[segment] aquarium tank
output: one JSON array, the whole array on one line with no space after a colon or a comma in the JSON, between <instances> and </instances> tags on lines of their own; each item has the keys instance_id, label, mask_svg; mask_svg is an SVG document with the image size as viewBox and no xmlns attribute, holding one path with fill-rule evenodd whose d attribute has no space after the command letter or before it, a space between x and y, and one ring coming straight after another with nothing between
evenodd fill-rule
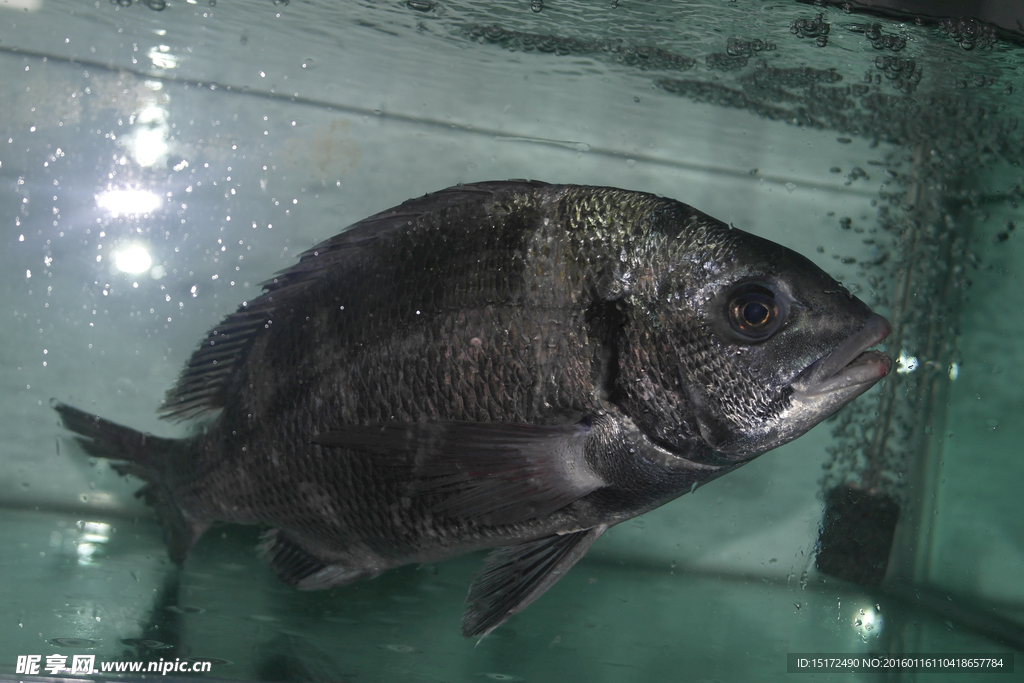
<instances>
[{"instance_id":1,"label":"aquarium tank","mask_svg":"<svg viewBox=\"0 0 1024 683\"><path fill-rule=\"evenodd\" d=\"M1018 3L749 0L0 0L0 434L0 679L72 678L279 681L514 681L965 680L973 675L937 658L950 654L1003 680L1022 676L1024 644L1024 372L1024 216L1021 212L1024 147L1024 16ZM181 568L170 561L155 514L135 494L142 483L83 453L51 407L58 400L162 437L183 436L192 426L160 420L156 410L205 333L307 249L356 221L420 195L462 183L513 178L616 187L673 197L731 225L799 250L893 324L883 348L895 360L891 375L812 432L652 512L613 527L549 593L482 640L462 638L458 627L468 584L484 555L395 569L373 579L325 591L299 591L280 582L257 552L261 529L224 525L205 533ZM897 664L803 666L795 659L862 658L887 655Z\"/></svg>"}]
</instances>

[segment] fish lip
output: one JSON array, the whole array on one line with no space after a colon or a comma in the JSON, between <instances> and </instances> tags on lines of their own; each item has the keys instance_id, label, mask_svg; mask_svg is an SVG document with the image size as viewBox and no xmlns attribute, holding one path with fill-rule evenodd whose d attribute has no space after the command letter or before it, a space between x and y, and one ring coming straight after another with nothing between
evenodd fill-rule
<instances>
[{"instance_id":1,"label":"fish lip","mask_svg":"<svg viewBox=\"0 0 1024 683\"><path fill-rule=\"evenodd\" d=\"M892 366L892 359L882 352L868 349L884 340L891 332L891 326L885 318L877 314L871 314L860 331L853 334L832 351L814 362L798 374L792 385L793 391L806 396L817 396L844 390L864 390L888 374Z\"/></svg>"}]
</instances>

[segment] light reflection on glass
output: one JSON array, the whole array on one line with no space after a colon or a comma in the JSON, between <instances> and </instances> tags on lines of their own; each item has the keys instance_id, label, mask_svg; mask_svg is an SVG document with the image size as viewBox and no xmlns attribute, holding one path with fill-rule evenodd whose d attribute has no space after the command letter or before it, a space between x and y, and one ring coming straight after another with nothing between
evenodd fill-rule
<instances>
[{"instance_id":1,"label":"light reflection on glass","mask_svg":"<svg viewBox=\"0 0 1024 683\"><path fill-rule=\"evenodd\" d=\"M93 564L93 556L109 541L112 530L111 525L106 523L79 521L77 525L80 533L76 549L79 564L84 565Z\"/></svg>"},{"instance_id":2,"label":"light reflection on glass","mask_svg":"<svg viewBox=\"0 0 1024 683\"><path fill-rule=\"evenodd\" d=\"M138 274L148 271L152 265L152 258L147 250L143 245L136 243L129 243L117 249L113 254L114 266L122 272L132 274Z\"/></svg>"},{"instance_id":3,"label":"light reflection on glass","mask_svg":"<svg viewBox=\"0 0 1024 683\"><path fill-rule=\"evenodd\" d=\"M878 605L873 606L869 605L861 608L855 612L851 621L854 629L863 640L867 640L867 638L876 636L881 632L883 624L882 616Z\"/></svg>"},{"instance_id":4,"label":"light reflection on glass","mask_svg":"<svg viewBox=\"0 0 1024 683\"><path fill-rule=\"evenodd\" d=\"M162 205L160 196L150 191L134 189L123 189L119 190L111 190L96 196L97 205L114 216L151 213Z\"/></svg>"},{"instance_id":5,"label":"light reflection on glass","mask_svg":"<svg viewBox=\"0 0 1024 683\"><path fill-rule=\"evenodd\" d=\"M170 148L167 141L170 131L167 121L168 115L167 110L158 106L153 105L143 108L134 118L135 125L139 126L132 137L127 141L127 145L136 162L142 167L151 167L165 161Z\"/></svg>"},{"instance_id":6,"label":"light reflection on glass","mask_svg":"<svg viewBox=\"0 0 1024 683\"><path fill-rule=\"evenodd\" d=\"M43 6L43 0L5 0L0 3L0 8L25 11L37 11Z\"/></svg>"},{"instance_id":7,"label":"light reflection on glass","mask_svg":"<svg viewBox=\"0 0 1024 683\"><path fill-rule=\"evenodd\" d=\"M139 165L145 167L153 167L166 157L169 147L166 141L166 127L154 127L137 131L131 144L134 158Z\"/></svg>"},{"instance_id":8,"label":"light reflection on glass","mask_svg":"<svg viewBox=\"0 0 1024 683\"><path fill-rule=\"evenodd\" d=\"M147 55L157 69L172 69L178 67L178 58L169 53L169 46L161 45L150 49Z\"/></svg>"},{"instance_id":9,"label":"light reflection on glass","mask_svg":"<svg viewBox=\"0 0 1024 683\"><path fill-rule=\"evenodd\" d=\"M915 371L918 368L919 362L915 356L911 356L905 349L902 349L898 358L896 372L899 374L908 374Z\"/></svg>"}]
</instances>

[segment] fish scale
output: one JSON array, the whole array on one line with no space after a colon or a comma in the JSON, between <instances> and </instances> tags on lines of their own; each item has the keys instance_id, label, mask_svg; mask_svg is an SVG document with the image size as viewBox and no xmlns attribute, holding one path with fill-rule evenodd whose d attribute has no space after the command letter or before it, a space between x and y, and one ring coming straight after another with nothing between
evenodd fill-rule
<instances>
[{"instance_id":1,"label":"fish scale","mask_svg":"<svg viewBox=\"0 0 1024 683\"><path fill-rule=\"evenodd\" d=\"M303 590L339 586L409 562L435 561L479 549L493 548L469 593L462 631L467 636L483 636L538 598L610 527L669 501L804 433L870 387L891 369L889 357L867 349L888 334L888 324L806 259L776 244L728 226L680 202L628 190L504 180L460 186L415 199L358 223L301 255L298 263L264 283L265 292L228 317L204 338L161 410L164 418L202 420L203 429L182 440L156 439L59 403L54 406L86 451L145 481L145 500L158 509L172 559L182 563L195 539L217 520L266 528L260 549L282 580ZM846 364L836 375L813 371ZM747 320L747 309L769 313Z\"/></svg>"}]
</instances>

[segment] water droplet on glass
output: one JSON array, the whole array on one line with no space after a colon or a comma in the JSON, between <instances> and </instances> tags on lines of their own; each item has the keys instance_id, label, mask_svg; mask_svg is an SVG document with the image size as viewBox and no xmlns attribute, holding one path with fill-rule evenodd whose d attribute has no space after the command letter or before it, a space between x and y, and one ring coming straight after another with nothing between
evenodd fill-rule
<instances>
[{"instance_id":1,"label":"water droplet on glass","mask_svg":"<svg viewBox=\"0 0 1024 683\"><path fill-rule=\"evenodd\" d=\"M531 10L536 13L540 13L544 7L542 0L531 0Z\"/></svg>"}]
</instances>

